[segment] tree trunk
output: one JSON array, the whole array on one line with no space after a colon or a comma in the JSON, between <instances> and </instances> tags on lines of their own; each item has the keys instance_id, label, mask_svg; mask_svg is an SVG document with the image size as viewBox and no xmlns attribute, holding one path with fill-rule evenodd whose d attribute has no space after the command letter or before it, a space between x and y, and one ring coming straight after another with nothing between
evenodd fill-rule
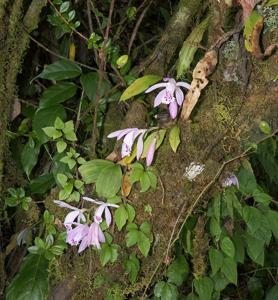
<instances>
[{"instance_id":1,"label":"tree trunk","mask_svg":"<svg viewBox=\"0 0 278 300\"><path fill-rule=\"evenodd\" d=\"M141 194L136 190L128 197L136 211L136 224L147 220L151 223L154 236L154 241L150 256L142 259L142 264L138 281L132 286L125 277L121 259L122 255L115 264L105 267L101 267L98 261L98 256L94 251L89 251L79 256L73 248L63 257L58 267L60 278L54 278L53 282L65 282L65 285L58 285L58 289L66 289L73 299L91 299L93 294L94 299L103 299L107 290L115 282L119 283L119 290L125 295L142 294L143 290L151 285L154 280L160 276L165 269L165 263L171 256L171 248L183 221L194 208L200 206L206 206L208 200L214 192L220 189L218 178L238 168L241 162L239 158L223 168L223 163L228 159L239 156L242 152L247 142L255 142L262 138L258 125L261 120L267 120L274 131L278 129L278 102L276 96L278 91L274 81L277 71L276 57L270 57L267 64L252 58L244 49L243 41L236 32L232 37L239 49L235 59L225 59L223 53L225 49L220 47L218 55L219 62L215 73L209 78L210 83L203 92L199 101L193 112L189 121L179 121L182 141L177 153L172 152L166 137L164 144L156 153L155 166L160 173L161 183L156 191ZM171 68L171 63L185 37L185 33L190 23L190 17L200 11L201 1L195 1L195 9L190 9L190 15L186 5L187 1L180 1L179 6L154 52L142 67L146 74L156 74L165 75ZM144 128L145 124L146 109L141 103L133 101L121 128L133 127ZM221 4L215 4L213 22L209 38L211 46L219 39L223 20ZM204 165L204 171L193 181L189 181L185 174L187 169L192 163ZM115 234L114 241L120 244L125 244L123 233ZM151 205L153 210L151 216L145 212L145 205ZM105 280L99 288L95 283L101 275ZM50 299L61 299L59 294L53 293ZM195 272L204 272L195 265ZM196 247L203 247L201 239ZM49 205L49 209L53 209L53 205ZM197 256L194 261L199 261Z\"/></svg>"}]
</instances>

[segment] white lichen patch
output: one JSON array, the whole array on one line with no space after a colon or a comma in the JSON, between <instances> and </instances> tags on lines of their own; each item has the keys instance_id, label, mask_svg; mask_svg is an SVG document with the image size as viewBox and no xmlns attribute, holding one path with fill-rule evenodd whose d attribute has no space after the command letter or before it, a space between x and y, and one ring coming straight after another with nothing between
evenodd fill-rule
<instances>
[{"instance_id":1,"label":"white lichen patch","mask_svg":"<svg viewBox=\"0 0 278 300\"><path fill-rule=\"evenodd\" d=\"M189 181L194 181L194 180L197 176L203 172L205 165L198 164L194 162L192 162L186 169L184 175Z\"/></svg>"}]
</instances>

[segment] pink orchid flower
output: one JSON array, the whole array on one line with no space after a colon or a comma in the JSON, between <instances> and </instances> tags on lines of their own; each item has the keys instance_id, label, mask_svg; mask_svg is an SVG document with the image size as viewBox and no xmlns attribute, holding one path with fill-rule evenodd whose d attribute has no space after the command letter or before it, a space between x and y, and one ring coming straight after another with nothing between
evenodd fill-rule
<instances>
[{"instance_id":1,"label":"pink orchid flower","mask_svg":"<svg viewBox=\"0 0 278 300\"><path fill-rule=\"evenodd\" d=\"M82 252L83 251L88 247L91 245L96 247L96 248L100 249L100 243L104 243L105 241L105 237L101 229L99 224L95 222L93 222L88 228L87 234L82 238L78 251L78 253Z\"/></svg>"},{"instance_id":2,"label":"pink orchid flower","mask_svg":"<svg viewBox=\"0 0 278 300\"><path fill-rule=\"evenodd\" d=\"M137 144L137 160L139 159L142 154L143 150L143 141L145 133L148 131L147 129L129 128L121 130L120 130L113 132L108 135L108 138L112 138L117 137L117 140L122 139L120 138L124 137L121 150L121 157L123 158L131 155L132 147L137 137L139 136Z\"/></svg>"},{"instance_id":3,"label":"pink orchid flower","mask_svg":"<svg viewBox=\"0 0 278 300\"><path fill-rule=\"evenodd\" d=\"M82 210L70 205L67 203L63 201L58 200L54 200L54 203L63 208L67 208L73 210L67 214L64 221L64 224L66 228L71 228L71 224L77 219L77 222L80 223L80 221L86 222L86 218Z\"/></svg>"},{"instance_id":4,"label":"pink orchid flower","mask_svg":"<svg viewBox=\"0 0 278 300\"><path fill-rule=\"evenodd\" d=\"M101 201L97 201L91 198L87 197L83 197L82 196L83 200L91 202L96 204L100 206L96 209L94 216L94 219L95 223L100 224L102 221L102 217L103 211L105 214L105 219L107 226L110 226L112 220L111 213L109 209L109 207L111 207L118 208L119 206L115 204L106 203Z\"/></svg>"},{"instance_id":5,"label":"pink orchid flower","mask_svg":"<svg viewBox=\"0 0 278 300\"><path fill-rule=\"evenodd\" d=\"M73 223L78 226L74 227L76 228L68 228L66 242L71 245L78 245L83 238L87 235L89 230L89 226L87 224Z\"/></svg>"},{"instance_id":6,"label":"pink orchid flower","mask_svg":"<svg viewBox=\"0 0 278 300\"><path fill-rule=\"evenodd\" d=\"M239 183L237 177L233 174L231 174L231 176L224 179L221 183L222 187L228 187L233 185L238 187L236 188L239 188Z\"/></svg>"},{"instance_id":7,"label":"pink orchid flower","mask_svg":"<svg viewBox=\"0 0 278 300\"><path fill-rule=\"evenodd\" d=\"M159 83L155 84L146 90L145 93L149 93L153 91L158 88L163 88L161 87L165 88L159 92L155 98L154 103L154 107L155 107L159 106L162 102L162 104L167 104L171 118L174 119L176 118L178 111L178 106L181 106L184 100L184 95L182 89L179 87L187 88L185 89L189 89L191 88L190 84L189 84L185 82L176 82L175 79L171 78L165 78L163 83Z\"/></svg>"}]
</instances>

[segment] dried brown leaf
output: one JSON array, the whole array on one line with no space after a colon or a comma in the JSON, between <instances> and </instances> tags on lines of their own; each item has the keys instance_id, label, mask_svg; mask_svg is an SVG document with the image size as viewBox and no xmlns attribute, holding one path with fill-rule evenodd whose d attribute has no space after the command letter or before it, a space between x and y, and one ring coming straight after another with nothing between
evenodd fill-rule
<instances>
[{"instance_id":1,"label":"dried brown leaf","mask_svg":"<svg viewBox=\"0 0 278 300\"><path fill-rule=\"evenodd\" d=\"M181 117L184 121L188 119L193 109L197 103L203 89L205 88L209 81L207 77L213 72L218 61L217 52L214 50L212 50L207 52L203 58L198 63L195 68L193 72L193 79L191 83L191 88L187 94L182 108Z\"/></svg>"}]
</instances>

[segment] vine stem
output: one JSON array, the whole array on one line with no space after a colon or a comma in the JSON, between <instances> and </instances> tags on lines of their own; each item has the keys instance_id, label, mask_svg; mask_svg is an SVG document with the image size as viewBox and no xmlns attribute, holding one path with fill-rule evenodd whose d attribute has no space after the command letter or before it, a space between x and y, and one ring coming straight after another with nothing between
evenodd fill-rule
<instances>
[{"instance_id":1,"label":"vine stem","mask_svg":"<svg viewBox=\"0 0 278 300\"><path fill-rule=\"evenodd\" d=\"M158 263L149 280L142 295L141 299L145 299L144 298L148 289L151 284L154 277L159 268L163 262L168 257L170 250L179 238L181 232L189 217L192 213L195 208L204 195L211 187L215 182L221 174L225 167L229 164L239 159L241 159L253 153L253 147L251 146L244 151L240 154L222 163L212 180L208 183L193 202L188 210L186 215L184 218L174 239L173 238L180 219L182 216L187 205L185 201L177 218L170 237L165 255L162 258ZM258 145L266 140L275 136L278 132L276 129L273 133L265 137L257 142L256 145Z\"/></svg>"},{"instance_id":2,"label":"vine stem","mask_svg":"<svg viewBox=\"0 0 278 300\"><path fill-rule=\"evenodd\" d=\"M100 99L100 91L104 77L104 74L106 70L106 58L105 49L109 36L109 32L111 27L113 11L114 10L115 0L112 0L110 4L109 13L106 30L105 32L103 44L102 48L100 50L99 55L100 59L99 74L97 89L96 94L95 107L93 121L92 142L92 155L95 156L96 154L96 148L98 136L97 131L97 116Z\"/></svg>"}]
</instances>

